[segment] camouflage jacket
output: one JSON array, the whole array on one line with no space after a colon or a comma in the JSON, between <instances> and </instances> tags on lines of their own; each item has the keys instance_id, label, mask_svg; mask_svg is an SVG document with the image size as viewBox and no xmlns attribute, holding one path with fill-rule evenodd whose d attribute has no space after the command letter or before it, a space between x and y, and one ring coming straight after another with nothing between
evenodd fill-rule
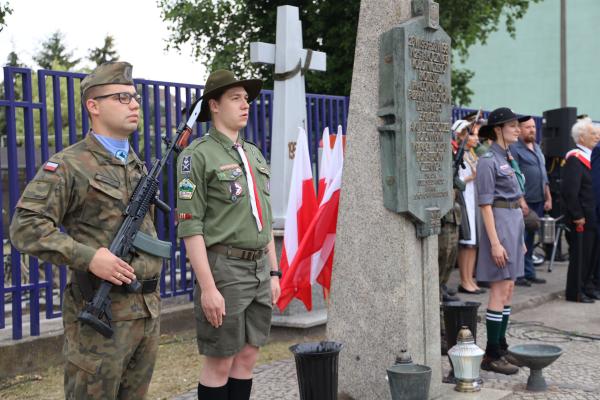
<instances>
[{"instance_id":1,"label":"camouflage jacket","mask_svg":"<svg viewBox=\"0 0 600 400\"><path fill-rule=\"evenodd\" d=\"M21 251L57 265L66 264L72 269L86 271L97 249L109 246L123 219L122 213L132 193L145 170L144 165L131 149L126 164L116 158L105 149L91 133L85 139L52 156L40 169L34 178L26 187L18 203L11 223L10 234L12 244ZM160 297L158 291L148 294L129 294L111 293L113 320L130 320L149 316L158 317L160 310ZM156 277L161 273L161 259L139 251L130 263L135 270L136 277L140 280ZM141 232L157 237L150 211L143 221ZM79 289L71 272L69 279L74 291ZM89 273L95 287L99 284L99 279ZM70 300L72 296L65 296L65 301Z\"/></svg>"}]
</instances>

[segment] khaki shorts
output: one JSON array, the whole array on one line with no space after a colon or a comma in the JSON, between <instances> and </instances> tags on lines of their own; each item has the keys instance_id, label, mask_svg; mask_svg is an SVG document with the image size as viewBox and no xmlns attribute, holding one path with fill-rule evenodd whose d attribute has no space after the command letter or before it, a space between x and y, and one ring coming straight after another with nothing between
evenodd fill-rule
<instances>
[{"instance_id":1,"label":"khaki shorts","mask_svg":"<svg viewBox=\"0 0 600 400\"><path fill-rule=\"evenodd\" d=\"M223 324L218 328L214 328L207 320L201 307L200 300L201 291L199 285L195 284L193 295L198 347L200 354L213 357L228 357L236 354L243 348L246 343L259 347L265 345L269 335L271 322L272 308L270 277L270 270L266 255L255 261L249 261L231 258L208 250L207 254L212 274L217 288L224 298L226 315L223 319Z\"/></svg>"}]
</instances>

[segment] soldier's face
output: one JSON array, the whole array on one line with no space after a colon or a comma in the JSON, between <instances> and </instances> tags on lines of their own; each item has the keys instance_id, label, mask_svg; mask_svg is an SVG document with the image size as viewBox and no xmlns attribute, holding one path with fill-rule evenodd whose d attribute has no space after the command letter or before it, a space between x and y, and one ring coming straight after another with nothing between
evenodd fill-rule
<instances>
[{"instance_id":1,"label":"soldier's face","mask_svg":"<svg viewBox=\"0 0 600 400\"><path fill-rule=\"evenodd\" d=\"M225 91L219 100L220 101L211 100L211 110L215 124L221 124L228 129L232 131L238 131L246 126L247 124L249 112L248 95L246 91L243 87L234 87Z\"/></svg>"},{"instance_id":2,"label":"soldier's face","mask_svg":"<svg viewBox=\"0 0 600 400\"><path fill-rule=\"evenodd\" d=\"M140 103L133 98L129 98L129 103L124 105L124 96L119 96L119 93L128 93L132 95L136 94L136 90L134 86L128 85L112 84L100 86L101 91L96 96L105 96L111 94L115 95L93 99L94 104L87 108L101 129L105 130L105 132L99 132L108 135L113 135L120 138L126 138L137 128L139 120Z\"/></svg>"}]
</instances>

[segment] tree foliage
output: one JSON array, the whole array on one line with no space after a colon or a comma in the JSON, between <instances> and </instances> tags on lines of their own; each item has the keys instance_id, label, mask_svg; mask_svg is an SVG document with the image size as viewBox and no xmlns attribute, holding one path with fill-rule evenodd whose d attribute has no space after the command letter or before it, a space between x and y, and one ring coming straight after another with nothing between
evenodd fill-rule
<instances>
[{"instance_id":1,"label":"tree foliage","mask_svg":"<svg viewBox=\"0 0 600 400\"><path fill-rule=\"evenodd\" d=\"M50 37L42 43L42 48L33 57L34 61L43 69L51 69L53 65L57 65L66 70L72 70L81 60L73 57L73 51L68 51L64 43L64 36L59 30L50 35Z\"/></svg>"},{"instance_id":2,"label":"tree foliage","mask_svg":"<svg viewBox=\"0 0 600 400\"><path fill-rule=\"evenodd\" d=\"M327 52L327 71L310 73L307 84L309 92L349 95L350 89L360 0L348 0L343 2L328 0L158 0L163 19L169 23L171 33L167 46L180 50L184 44L192 44L193 55L206 65L208 69L223 68L231 69L238 75L245 77L260 75L272 86L272 66L258 66L249 62L249 42L256 41L274 43L276 24L276 8L281 5L290 5L299 7L303 30L304 47ZM461 0L437 0L440 4L440 22L452 39L454 54L463 62L468 55L468 49L476 43L485 44L490 34L498 29L503 18L509 34L514 35L516 21L525 14L530 3L541 0L489 0L483 1ZM468 104L472 92L468 87L469 80L474 76L473 72L468 70L455 70L453 74L453 92L455 104Z\"/></svg>"},{"instance_id":3,"label":"tree foliage","mask_svg":"<svg viewBox=\"0 0 600 400\"><path fill-rule=\"evenodd\" d=\"M118 60L119 56L115 48L115 43L113 35L107 35L104 40L104 46L100 47L89 49L88 58L91 61L97 66L98 66L106 62Z\"/></svg>"},{"instance_id":4,"label":"tree foliage","mask_svg":"<svg viewBox=\"0 0 600 400\"><path fill-rule=\"evenodd\" d=\"M6 25L6 17L11 14L12 14L12 7L11 9L10 4L7 0L6 2L0 2L0 33Z\"/></svg>"}]
</instances>

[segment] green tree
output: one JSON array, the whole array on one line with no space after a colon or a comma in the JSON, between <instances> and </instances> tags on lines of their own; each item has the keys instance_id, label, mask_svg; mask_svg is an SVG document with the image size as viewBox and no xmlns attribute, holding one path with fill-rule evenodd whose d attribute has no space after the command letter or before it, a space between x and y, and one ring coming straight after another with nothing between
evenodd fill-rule
<instances>
[{"instance_id":1,"label":"green tree","mask_svg":"<svg viewBox=\"0 0 600 400\"><path fill-rule=\"evenodd\" d=\"M104 46L100 47L89 49L88 59L96 65L94 66L98 66L106 62L118 60L119 56L115 48L115 43L113 35L107 35L104 40Z\"/></svg>"},{"instance_id":2,"label":"green tree","mask_svg":"<svg viewBox=\"0 0 600 400\"><path fill-rule=\"evenodd\" d=\"M247 77L259 74L272 86L272 66L253 65L248 59L248 44L252 41L275 42L276 8L281 5L291 5L299 7L303 30L304 47L327 52L327 71L311 73L307 81L307 90L311 92L348 95L350 90L360 0L348 0L343 2L327 0L158 0L163 20L169 23L170 35L167 46L180 50L184 44L192 44L193 56L199 59L210 69L225 67L234 70L237 75ZM452 38L454 53L461 61L467 57L469 47L477 43L484 44L491 33L497 30L503 18L509 34L514 35L514 22L524 15L530 3L541 0L489 0L483 1L461 0L439 0L441 24ZM467 85L474 74L471 70L456 70L453 75L453 91L455 104L466 104L472 94Z\"/></svg>"},{"instance_id":3,"label":"green tree","mask_svg":"<svg viewBox=\"0 0 600 400\"><path fill-rule=\"evenodd\" d=\"M6 2L0 2L0 33L6 25L6 21L5 20L8 15L12 14L12 7L11 9L10 4L7 0Z\"/></svg>"},{"instance_id":4,"label":"green tree","mask_svg":"<svg viewBox=\"0 0 600 400\"><path fill-rule=\"evenodd\" d=\"M18 67L25 67L25 64L21 63L17 53L13 50L8 54L7 59L5 65L9 66Z\"/></svg>"},{"instance_id":5,"label":"green tree","mask_svg":"<svg viewBox=\"0 0 600 400\"><path fill-rule=\"evenodd\" d=\"M74 68L81 60L73 57L73 51L68 51L64 43L64 35L59 31L56 32L52 33L48 39L42 43L42 48L33 58L36 63L43 69L51 69L54 64L68 71Z\"/></svg>"}]
</instances>

